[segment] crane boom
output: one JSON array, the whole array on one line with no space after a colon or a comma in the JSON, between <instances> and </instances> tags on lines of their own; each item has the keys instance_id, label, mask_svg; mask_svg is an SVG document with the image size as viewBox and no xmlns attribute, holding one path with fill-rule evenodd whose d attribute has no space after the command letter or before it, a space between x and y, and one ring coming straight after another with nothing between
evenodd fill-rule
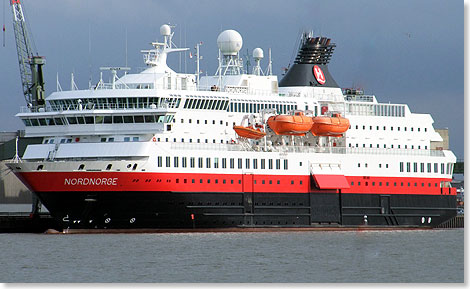
<instances>
[{"instance_id":1,"label":"crane boom","mask_svg":"<svg viewBox=\"0 0 470 289\"><path fill-rule=\"evenodd\" d=\"M10 0L13 14L13 27L16 43L19 65L23 91L27 104L33 109L37 109L44 106L45 103L44 98L44 80L42 67L45 63L45 58L34 54L32 49L30 36L28 32L20 0Z\"/></svg>"}]
</instances>

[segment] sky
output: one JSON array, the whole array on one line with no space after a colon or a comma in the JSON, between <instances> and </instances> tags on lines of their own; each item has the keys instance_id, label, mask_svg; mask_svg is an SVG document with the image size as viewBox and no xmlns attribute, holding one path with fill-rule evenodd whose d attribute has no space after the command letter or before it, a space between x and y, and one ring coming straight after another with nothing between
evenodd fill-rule
<instances>
[{"instance_id":1,"label":"sky","mask_svg":"<svg viewBox=\"0 0 470 289\"><path fill-rule=\"evenodd\" d=\"M375 94L379 102L408 104L412 112L432 114L435 128L449 128L450 147L459 159L464 157L464 6L462 1L422 0L369 1L363 0L256 0L221 1L209 0L188 1L132 0L22 0L26 20L31 31L38 54L45 57L46 96L55 91L57 74L63 89L70 89L70 76L73 71L77 86L81 89L88 88L89 78L95 84L99 79L99 66L129 66L135 74L145 66L139 50L152 48L149 43L161 39L158 28L163 24L175 24L173 42L180 47L189 47L194 52L195 44L202 41L201 52L203 59L200 64L203 74L215 74L217 67L217 35L225 29L236 29L243 37L242 57L252 52L254 48L261 47L266 54L260 65L267 68L267 50L272 49L273 73L282 78L283 67L287 67L297 53L296 41L301 31L312 30L316 35L327 36L337 45L328 69L341 88L362 88L366 94ZM2 11L5 28L5 46L0 46L0 98L0 131L13 131L24 128L21 121L14 116L25 103L22 93L12 22L12 15L8 0L3 0ZM184 55L169 55L168 64L176 71L195 73L195 61Z\"/></svg>"}]
</instances>

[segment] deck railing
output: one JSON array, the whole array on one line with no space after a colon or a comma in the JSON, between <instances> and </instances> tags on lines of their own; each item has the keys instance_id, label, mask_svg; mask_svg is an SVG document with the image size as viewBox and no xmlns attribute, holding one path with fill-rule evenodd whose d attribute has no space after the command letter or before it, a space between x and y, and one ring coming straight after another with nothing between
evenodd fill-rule
<instances>
[{"instance_id":1,"label":"deck railing","mask_svg":"<svg viewBox=\"0 0 470 289\"><path fill-rule=\"evenodd\" d=\"M217 144L195 143L171 143L171 149L192 150L203 150L226 151L253 151L268 152L291 153L317 153L340 154L356 154L379 155L401 155L420 156L441 157L445 156L443 150L392 149L380 148L358 148L336 147L324 147L302 146L267 146L265 147L262 145L244 146L240 144Z\"/></svg>"}]
</instances>

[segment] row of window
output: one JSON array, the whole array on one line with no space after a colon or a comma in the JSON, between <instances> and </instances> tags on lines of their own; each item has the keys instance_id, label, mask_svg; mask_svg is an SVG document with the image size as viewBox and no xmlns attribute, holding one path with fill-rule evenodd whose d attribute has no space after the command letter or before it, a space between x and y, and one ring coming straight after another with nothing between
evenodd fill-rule
<instances>
[{"instance_id":1,"label":"row of window","mask_svg":"<svg viewBox=\"0 0 470 289\"><path fill-rule=\"evenodd\" d=\"M362 125L362 130L366 130L367 125ZM375 130L380 130L381 126L375 126ZM369 131L370 130L373 130L374 126L368 126ZM404 126L406 127L403 127L403 131L408 131L408 127ZM414 132L414 127L410 127L409 130L409 131ZM387 126L383 126L383 130L385 131L387 130ZM359 129L359 125L355 125L355 128L357 130ZM397 129L397 131L401 131L401 127L396 127ZM390 129L392 131L394 130L394 126L391 126ZM418 126L417 131L420 132L421 130L420 126L419 128ZM424 132L427 132L427 128L424 128ZM353 126L348 127L351 128L349 129L354 128Z\"/></svg>"},{"instance_id":2,"label":"row of window","mask_svg":"<svg viewBox=\"0 0 470 289\"><path fill-rule=\"evenodd\" d=\"M42 118L31 118L23 119L24 124L27 126L46 126L65 125L88 124L110 124L133 123L169 123L173 121L174 115L105 115L100 115L98 116L76 116L64 117Z\"/></svg>"},{"instance_id":3,"label":"row of window","mask_svg":"<svg viewBox=\"0 0 470 289\"><path fill-rule=\"evenodd\" d=\"M393 143L388 147L394 149L395 148ZM362 144L362 148L366 148L366 144ZM369 144L369 148L373 148L373 144ZM387 144L383 144L383 148L387 148ZM397 145L397 148L400 149L402 148L401 145ZM408 145L404 145L404 149L408 149ZM410 145L411 149L414 149L415 147L414 145ZM358 148L359 146L358 142L357 144L356 142L355 147ZM376 144L376 148L380 148L380 145L378 144ZM418 144L417 149L421 149L421 145L419 145ZM353 144L349 143L349 147L353 147ZM428 148L428 146L424 146L424 149L427 150Z\"/></svg>"},{"instance_id":4,"label":"row of window","mask_svg":"<svg viewBox=\"0 0 470 289\"><path fill-rule=\"evenodd\" d=\"M380 116L403 117L405 116L405 105L401 105L379 104L357 104L353 103L347 105L348 113L354 115L363 115Z\"/></svg>"},{"instance_id":5,"label":"row of window","mask_svg":"<svg viewBox=\"0 0 470 289\"><path fill-rule=\"evenodd\" d=\"M114 97L104 98L90 98L74 99L52 100L50 102L52 110L56 111L67 110L99 109L139 109L137 108L145 109L161 107L178 108L181 101L181 95L170 95L170 97L126 97L118 98Z\"/></svg>"},{"instance_id":6,"label":"row of window","mask_svg":"<svg viewBox=\"0 0 470 289\"><path fill-rule=\"evenodd\" d=\"M262 109L275 109L278 114L285 114L289 111L293 110L297 110L297 105L293 102L290 104L282 104L263 102L265 103L258 103L236 102L231 102L230 105L229 112L255 113L259 113Z\"/></svg>"},{"instance_id":7,"label":"row of window","mask_svg":"<svg viewBox=\"0 0 470 289\"><path fill-rule=\"evenodd\" d=\"M195 109L216 110L227 110L228 104L229 104L229 100L216 99L211 99L191 98L187 98L185 102L183 108L188 109Z\"/></svg>"},{"instance_id":8,"label":"row of window","mask_svg":"<svg viewBox=\"0 0 470 289\"><path fill-rule=\"evenodd\" d=\"M371 183L371 186L380 186L390 186L390 182L371 182L365 181L363 185L364 186L369 186L369 183ZM404 182L400 182L400 186L402 187L406 185L405 184ZM411 182L407 182L407 186L409 187L413 185L412 184ZM395 187L398 186L397 182L393 182L393 186ZM421 184L421 187L425 187L425 183L423 181ZM357 182L357 186L361 186L361 181ZM418 186L418 182L414 182L414 186L416 187ZM432 183L428 182L428 187L432 187ZM438 187L438 183L434 183L436 182L433 183L435 187ZM355 182L351 182L351 186L354 186Z\"/></svg>"},{"instance_id":9,"label":"row of window","mask_svg":"<svg viewBox=\"0 0 470 289\"><path fill-rule=\"evenodd\" d=\"M135 142L139 142L141 138L137 137L131 137L127 136L123 138L124 143L125 142L131 142L129 141ZM109 138L104 137L100 139L100 142L114 142L116 138L112 137L107 137ZM45 144L53 144L55 143L55 139L53 138L49 139L46 139L42 142ZM60 138L60 143L72 143L72 139L70 138L62 138L61 140ZM78 142L80 139L81 138L76 138L76 142Z\"/></svg>"},{"instance_id":10,"label":"row of window","mask_svg":"<svg viewBox=\"0 0 470 289\"><path fill-rule=\"evenodd\" d=\"M407 161L406 166L406 172L418 172L418 165L419 167L419 172L424 173L426 168L427 173L439 173L439 163L427 163L427 165L424 163L420 163L414 162L413 165L413 170L412 167L412 163ZM447 165L444 163L440 163L440 173L443 174L452 174L453 170L453 164L451 163L447 163ZM404 162L400 162L400 172L405 172L405 164Z\"/></svg>"},{"instance_id":11,"label":"row of window","mask_svg":"<svg viewBox=\"0 0 470 289\"><path fill-rule=\"evenodd\" d=\"M199 182L196 181L196 179L191 179L191 183L193 184L197 183L202 184L206 183L209 184L213 183L215 184L219 184L219 179L212 179L208 178L206 179L199 179ZM266 184L271 184L269 185L275 184L279 185L281 184L281 180L276 180L275 183L271 180L261 180L261 184L265 185ZM228 180L222 178L220 183L224 184L228 184ZM186 184L188 183L188 179L182 179L182 183ZM176 177L175 182L176 183L180 183L180 179ZM291 179L290 183L291 185L295 185L295 181ZM253 180L253 184L258 184L258 180ZM166 182L169 183L173 180L167 178ZM229 183L231 184L235 183L233 179L231 179ZM135 179L131 182L139 182L139 179ZM239 179L236 183L240 184L243 182ZM302 185L304 181L300 180L298 184ZM145 182L151 182L151 179L146 179ZM159 182L162 182L162 179L158 179L155 181Z\"/></svg>"},{"instance_id":12,"label":"row of window","mask_svg":"<svg viewBox=\"0 0 470 289\"><path fill-rule=\"evenodd\" d=\"M191 168L221 168L225 169L226 168L235 169L236 166L239 169L267 169L272 169L281 170L281 163L284 170L288 170L288 160L286 159L281 162L282 159L251 159L247 158L243 160L242 158L234 159L236 158L223 158L213 157L215 158L208 157L204 159L203 157L173 157L167 156L165 159L165 167L171 167L178 168L181 163L181 167L185 168L189 166ZM157 167L163 167L163 157L158 155L157 160Z\"/></svg>"}]
</instances>

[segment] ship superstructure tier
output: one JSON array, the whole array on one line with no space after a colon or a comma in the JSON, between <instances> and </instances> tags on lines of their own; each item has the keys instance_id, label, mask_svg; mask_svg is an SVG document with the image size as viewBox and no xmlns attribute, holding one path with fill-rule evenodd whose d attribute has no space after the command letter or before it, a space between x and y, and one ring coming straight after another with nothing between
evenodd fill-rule
<instances>
[{"instance_id":1,"label":"ship superstructure tier","mask_svg":"<svg viewBox=\"0 0 470 289\"><path fill-rule=\"evenodd\" d=\"M433 127L433 118L428 114L412 113L406 104L379 103L374 95L367 95L357 89L340 89L327 68L336 45L328 38L315 36L311 33L302 33L298 55L281 81L269 69L265 72L259 67L265 53L258 47L252 52L256 65L252 72L245 71L239 53L243 43L241 35L234 30L225 30L218 36L219 66L214 75L204 76L176 72L166 65L167 54L186 50L173 46L171 27L164 25L159 29L165 41L152 43L154 49L142 51L147 68L138 74L127 73L127 69L112 67L105 68L112 76L110 84L102 80L87 90L56 91L46 98L46 106L38 109L25 108L17 115L24 121L27 136L43 137L43 144L29 145L20 161L8 165L66 228L135 228L186 227L362 225L399 226L436 226L455 215L455 190L449 186L456 157L450 150L431 150L431 143L443 140Z\"/></svg>"}]
</instances>

